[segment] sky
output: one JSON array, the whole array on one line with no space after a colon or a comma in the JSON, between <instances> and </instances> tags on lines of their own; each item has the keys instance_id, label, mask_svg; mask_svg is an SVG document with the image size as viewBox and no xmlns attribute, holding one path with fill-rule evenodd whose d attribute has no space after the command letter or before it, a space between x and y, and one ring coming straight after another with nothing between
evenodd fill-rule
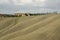
<instances>
[{"instance_id":1,"label":"sky","mask_svg":"<svg viewBox=\"0 0 60 40\"><path fill-rule=\"evenodd\" d=\"M60 0L0 0L0 13L4 13L11 14L21 12L25 13L23 12L30 13L41 13L52 12L56 12L54 11L60 12Z\"/></svg>"}]
</instances>

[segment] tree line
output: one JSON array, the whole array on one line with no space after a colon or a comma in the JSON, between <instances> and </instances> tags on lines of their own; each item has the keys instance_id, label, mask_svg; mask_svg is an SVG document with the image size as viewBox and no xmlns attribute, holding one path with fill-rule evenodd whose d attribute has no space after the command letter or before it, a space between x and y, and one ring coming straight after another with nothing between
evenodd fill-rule
<instances>
[{"instance_id":1,"label":"tree line","mask_svg":"<svg viewBox=\"0 0 60 40\"><path fill-rule=\"evenodd\" d=\"M22 15L24 15L24 16L38 16L39 15L57 14L57 13L25 13L25 14L18 14L18 15L15 15L15 14L12 15L12 14L0 14L0 17L21 17ZM19 15L19 16L18 16Z\"/></svg>"}]
</instances>

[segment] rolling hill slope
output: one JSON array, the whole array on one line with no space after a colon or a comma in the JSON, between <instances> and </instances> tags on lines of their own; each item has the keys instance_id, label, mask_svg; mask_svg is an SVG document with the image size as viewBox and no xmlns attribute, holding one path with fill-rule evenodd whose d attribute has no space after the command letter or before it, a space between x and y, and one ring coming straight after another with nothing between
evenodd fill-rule
<instances>
[{"instance_id":1,"label":"rolling hill slope","mask_svg":"<svg viewBox=\"0 0 60 40\"><path fill-rule=\"evenodd\" d=\"M12 17L0 18L0 40L60 40L60 15L43 15L39 16L32 16L18 17Z\"/></svg>"}]
</instances>

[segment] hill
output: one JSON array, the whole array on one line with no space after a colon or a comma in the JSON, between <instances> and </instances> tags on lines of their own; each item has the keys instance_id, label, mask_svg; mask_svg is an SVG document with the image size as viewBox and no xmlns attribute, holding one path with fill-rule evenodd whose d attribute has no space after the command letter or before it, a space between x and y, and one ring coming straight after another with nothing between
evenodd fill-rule
<instances>
[{"instance_id":1,"label":"hill","mask_svg":"<svg viewBox=\"0 0 60 40\"><path fill-rule=\"evenodd\" d=\"M41 15L39 16L30 16L16 17L0 17L0 40L60 40L60 15Z\"/></svg>"}]
</instances>

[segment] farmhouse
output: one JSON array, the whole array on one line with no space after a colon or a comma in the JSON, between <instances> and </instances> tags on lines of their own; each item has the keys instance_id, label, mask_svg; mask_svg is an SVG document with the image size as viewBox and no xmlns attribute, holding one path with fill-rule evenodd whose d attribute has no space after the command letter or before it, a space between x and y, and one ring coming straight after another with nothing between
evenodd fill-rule
<instances>
[{"instance_id":1,"label":"farmhouse","mask_svg":"<svg viewBox=\"0 0 60 40\"><path fill-rule=\"evenodd\" d=\"M15 13L16 16L31 16L27 13Z\"/></svg>"}]
</instances>

